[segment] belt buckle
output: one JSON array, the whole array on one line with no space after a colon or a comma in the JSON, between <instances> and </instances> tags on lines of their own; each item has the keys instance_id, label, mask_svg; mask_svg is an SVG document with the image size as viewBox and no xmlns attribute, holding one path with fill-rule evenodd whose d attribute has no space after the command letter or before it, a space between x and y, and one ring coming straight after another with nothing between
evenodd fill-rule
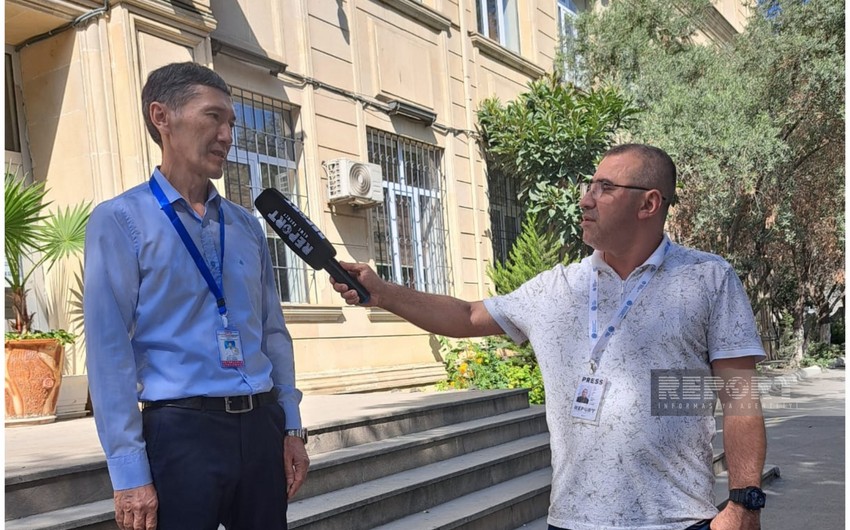
<instances>
[{"instance_id":1,"label":"belt buckle","mask_svg":"<svg viewBox=\"0 0 850 530\"><path fill-rule=\"evenodd\" d=\"M225 398L225 410L227 413L238 414L249 412L253 410L253 396L249 395L247 396L235 396L240 398L247 399L248 404L248 408L232 408L232 401L235 397L231 396Z\"/></svg>"}]
</instances>

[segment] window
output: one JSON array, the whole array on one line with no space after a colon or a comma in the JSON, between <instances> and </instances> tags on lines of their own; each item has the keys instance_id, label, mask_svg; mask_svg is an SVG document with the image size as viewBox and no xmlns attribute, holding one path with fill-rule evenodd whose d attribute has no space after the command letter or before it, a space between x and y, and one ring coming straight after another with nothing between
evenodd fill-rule
<instances>
[{"instance_id":1,"label":"window","mask_svg":"<svg viewBox=\"0 0 850 530\"><path fill-rule=\"evenodd\" d=\"M445 243L447 235L443 218L442 150L430 145L409 140L391 134L370 129L367 137L369 161L381 165L383 174L384 204L372 210L371 227L375 247L377 272L384 279L425 292L444 294L448 291L448 275Z\"/></svg>"},{"instance_id":2,"label":"window","mask_svg":"<svg viewBox=\"0 0 850 530\"><path fill-rule=\"evenodd\" d=\"M21 151L17 106L17 99L15 91L15 78L11 54L5 52L5 97L4 101L5 107L5 150L13 152L20 153Z\"/></svg>"},{"instance_id":3,"label":"window","mask_svg":"<svg viewBox=\"0 0 850 530\"><path fill-rule=\"evenodd\" d=\"M557 0L557 11L560 46L563 54L571 54L575 48L574 44L577 37L577 30L575 24L575 19L578 15L579 9L572 0ZM563 82L569 82L576 83L578 78L575 66L570 66L568 58L564 56L564 65Z\"/></svg>"},{"instance_id":4,"label":"window","mask_svg":"<svg viewBox=\"0 0 850 530\"><path fill-rule=\"evenodd\" d=\"M18 56L13 47L7 45L5 49L4 66L4 120L5 146L4 155L4 170L21 178L30 173L31 166L27 150L25 126L20 85L20 67L18 61Z\"/></svg>"},{"instance_id":5,"label":"window","mask_svg":"<svg viewBox=\"0 0 850 530\"><path fill-rule=\"evenodd\" d=\"M315 275L306 266L261 219L253 204L254 199L263 189L271 187L276 188L298 205L303 205L304 195L299 193L296 158L296 140L293 133L293 113L283 106L282 102L274 99L231 87L236 117L236 122L233 131L233 144L230 150L224 172L224 185L228 199L254 212L266 232L276 281L281 301L292 303L308 303L308 284L315 285Z\"/></svg>"},{"instance_id":6,"label":"window","mask_svg":"<svg viewBox=\"0 0 850 530\"><path fill-rule=\"evenodd\" d=\"M509 176L489 163L487 175L488 181L490 214L491 226L491 238L494 260L504 264L507 259L511 249L519 236L524 215L523 209L518 200L518 191L519 183L517 177Z\"/></svg>"},{"instance_id":7,"label":"window","mask_svg":"<svg viewBox=\"0 0 850 530\"><path fill-rule=\"evenodd\" d=\"M519 52L519 36L517 6L517 0L477 0L478 20L478 31L485 36L499 43L503 46L515 52Z\"/></svg>"},{"instance_id":8,"label":"window","mask_svg":"<svg viewBox=\"0 0 850 530\"><path fill-rule=\"evenodd\" d=\"M5 131L5 143L4 172L12 174L23 180L28 174L24 165L24 158L21 140L21 131L19 99L16 85L16 81L19 77L19 66L17 62L17 55L11 46L5 46L5 87L4 103ZM4 293L6 315L12 315L10 290L7 284ZM4 277L8 280L11 274L5 254L3 259Z\"/></svg>"}]
</instances>

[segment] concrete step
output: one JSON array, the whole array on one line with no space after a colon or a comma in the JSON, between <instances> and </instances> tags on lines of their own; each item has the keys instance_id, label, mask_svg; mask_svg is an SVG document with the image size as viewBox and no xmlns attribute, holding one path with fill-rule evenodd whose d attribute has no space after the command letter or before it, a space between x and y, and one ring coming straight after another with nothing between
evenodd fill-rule
<instances>
[{"instance_id":1,"label":"concrete step","mask_svg":"<svg viewBox=\"0 0 850 530\"><path fill-rule=\"evenodd\" d=\"M368 530L414 513L428 509L462 496L547 467L550 463L548 432L499 445L381 478L365 483L292 503L289 508L289 528L308 530Z\"/></svg>"},{"instance_id":2,"label":"concrete step","mask_svg":"<svg viewBox=\"0 0 850 530\"><path fill-rule=\"evenodd\" d=\"M300 500L363 483L386 476L526 437L547 432L544 406L534 406L499 415L441 427L341 449L311 457L311 464L308 479L294 500Z\"/></svg>"},{"instance_id":3,"label":"concrete step","mask_svg":"<svg viewBox=\"0 0 850 530\"><path fill-rule=\"evenodd\" d=\"M471 493L434 507L378 527L374 530L450 530L454 529L473 530L512 530L525 521L532 520L547 513L551 486L551 468L547 467L493 486L489 488Z\"/></svg>"},{"instance_id":4,"label":"concrete step","mask_svg":"<svg viewBox=\"0 0 850 530\"><path fill-rule=\"evenodd\" d=\"M374 413L368 412L344 419L314 424L308 450L313 461L310 478L298 497L306 498L367 481L533 434L546 431L543 407L529 408L525 389L488 392L439 393L414 398L400 394L398 403L376 407ZM6 522L30 530L49 528L114 528L111 486L103 457L78 460L69 465L39 466L29 469L25 466L6 473ZM360 396L351 396L353 402Z\"/></svg>"},{"instance_id":5,"label":"concrete step","mask_svg":"<svg viewBox=\"0 0 850 530\"><path fill-rule=\"evenodd\" d=\"M548 524L546 514L540 518L530 522L523 524L515 529L517 530L548 530Z\"/></svg>"},{"instance_id":6,"label":"concrete step","mask_svg":"<svg viewBox=\"0 0 850 530\"><path fill-rule=\"evenodd\" d=\"M325 491L332 479L327 479L327 473L322 470L321 455L332 451L435 429L450 427L454 424L484 419L516 411L528 410L527 389L483 392L452 392L423 395L411 400L409 395L400 395L398 405L378 407L376 411L341 420L337 419L307 425L312 429L308 450L318 474L317 484L312 484L313 475L305 487L304 496ZM66 464L60 460L52 464L40 462L38 466L19 468L6 473L5 501L7 521L112 498L112 490L104 458L102 454ZM351 401L357 401L361 396L353 395ZM514 426L513 430L521 431L522 427ZM323 396L315 396L311 398L321 400ZM427 436L423 435L423 443L427 443ZM327 396L337 400L339 396Z\"/></svg>"},{"instance_id":7,"label":"concrete step","mask_svg":"<svg viewBox=\"0 0 850 530\"><path fill-rule=\"evenodd\" d=\"M79 529L92 530L114 530L118 528L114 520L114 504L110 494L109 499L66 507L58 510L33 515L19 519L5 521L5 530L75 530Z\"/></svg>"},{"instance_id":8,"label":"concrete step","mask_svg":"<svg viewBox=\"0 0 850 530\"><path fill-rule=\"evenodd\" d=\"M370 392L432 385L446 379L446 369L441 361L428 364L399 365L383 368L373 368L362 370L348 370L306 374L297 378L297 388L305 393L339 394L341 393Z\"/></svg>"},{"instance_id":9,"label":"concrete step","mask_svg":"<svg viewBox=\"0 0 850 530\"><path fill-rule=\"evenodd\" d=\"M372 414L365 414L355 418L334 421L316 425L309 425L311 434L307 449L309 454L314 455L339 449L435 428L493 416L529 407L527 389L517 389L480 392L470 392L436 393L426 396L425 400L411 403L394 409L389 413L383 408Z\"/></svg>"},{"instance_id":10,"label":"concrete step","mask_svg":"<svg viewBox=\"0 0 850 530\"><path fill-rule=\"evenodd\" d=\"M105 499L112 503L113 492L104 457L82 464L72 464L62 467L12 475L7 474L5 488L5 515L6 521L75 506L92 503Z\"/></svg>"},{"instance_id":11,"label":"concrete step","mask_svg":"<svg viewBox=\"0 0 850 530\"><path fill-rule=\"evenodd\" d=\"M728 475L725 471L718 474L715 478L715 486L714 490L715 496L715 502L719 510L723 509L728 501ZM763 470L762 477L762 487L765 487L774 480L780 477L780 472L779 467L771 464L766 464ZM547 516L544 516L531 522L514 527L517 530L548 530Z\"/></svg>"}]
</instances>

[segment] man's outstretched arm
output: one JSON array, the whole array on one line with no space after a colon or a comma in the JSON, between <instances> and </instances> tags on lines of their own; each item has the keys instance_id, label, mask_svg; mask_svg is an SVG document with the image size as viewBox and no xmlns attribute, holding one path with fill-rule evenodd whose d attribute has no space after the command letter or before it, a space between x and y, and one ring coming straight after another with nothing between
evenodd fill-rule
<instances>
[{"instance_id":1,"label":"man's outstretched arm","mask_svg":"<svg viewBox=\"0 0 850 530\"><path fill-rule=\"evenodd\" d=\"M486 309L482 301L469 302L448 296L420 292L403 286L384 281L366 264L341 262L341 266L345 269L369 291L371 295L369 302L363 305L367 307L376 306L387 310L429 332L456 338L495 335L505 333ZM348 286L330 278L334 288L349 305L358 305L358 294Z\"/></svg>"}]
</instances>

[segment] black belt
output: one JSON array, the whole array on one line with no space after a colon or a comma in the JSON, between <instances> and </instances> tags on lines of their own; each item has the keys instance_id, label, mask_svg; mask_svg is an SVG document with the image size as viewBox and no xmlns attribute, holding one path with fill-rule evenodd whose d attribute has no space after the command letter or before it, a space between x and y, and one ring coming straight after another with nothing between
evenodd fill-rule
<instances>
[{"instance_id":1,"label":"black belt","mask_svg":"<svg viewBox=\"0 0 850 530\"><path fill-rule=\"evenodd\" d=\"M205 397L201 396L170 400L147 401L142 403L142 409L152 408L173 407L197 410L222 411L230 413L242 413L249 412L255 408L277 402L276 394L273 390L264 393L241 396L215 397Z\"/></svg>"}]
</instances>

